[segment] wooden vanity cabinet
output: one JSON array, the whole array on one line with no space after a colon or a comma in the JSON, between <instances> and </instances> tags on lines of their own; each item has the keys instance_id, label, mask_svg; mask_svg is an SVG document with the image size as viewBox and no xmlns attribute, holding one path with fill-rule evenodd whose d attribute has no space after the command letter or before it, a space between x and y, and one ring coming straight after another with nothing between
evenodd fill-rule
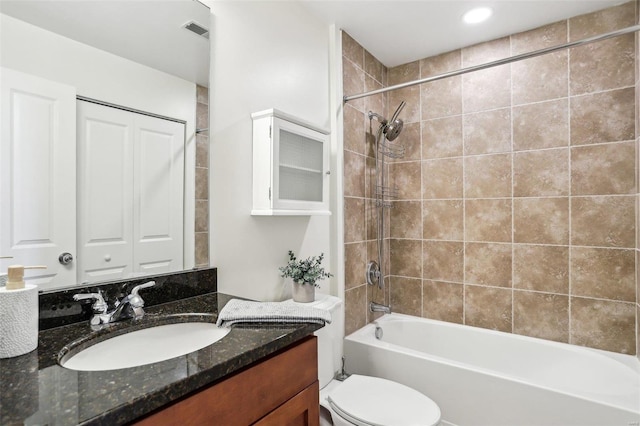
<instances>
[{"instance_id":1,"label":"wooden vanity cabinet","mask_svg":"<svg viewBox=\"0 0 640 426\"><path fill-rule=\"evenodd\" d=\"M315 336L310 336L304 340L252 365L222 381L200 391L140 420L133 424L140 426L181 425L217 425L224 426L243 425L278 426L319 426L319 390L317 368L317 340Z\"/></svg>"}]
</instances>

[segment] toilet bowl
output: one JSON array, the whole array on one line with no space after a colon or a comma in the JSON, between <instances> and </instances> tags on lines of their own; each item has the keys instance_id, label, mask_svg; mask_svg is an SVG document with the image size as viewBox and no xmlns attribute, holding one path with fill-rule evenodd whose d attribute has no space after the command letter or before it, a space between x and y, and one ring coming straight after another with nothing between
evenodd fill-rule
<instances>
[{"instance_id":1,"label":"toilet bowl","mask_svg":"<svg viewBox=\"0 0 640 426\"><path fill-rule=\"evenodd\" d=\"M407 386L386 379L353 374L343 381L333 379L336 371L340 370L344 327L344 314L341 298L316 293L316 301L304 305L331 311L332 322L315 333L318 338L318 372L320 389L321 425L350 426L435 426L440 424L441 413L437 404L423 394Z\"/></svg>"}]
</instances>

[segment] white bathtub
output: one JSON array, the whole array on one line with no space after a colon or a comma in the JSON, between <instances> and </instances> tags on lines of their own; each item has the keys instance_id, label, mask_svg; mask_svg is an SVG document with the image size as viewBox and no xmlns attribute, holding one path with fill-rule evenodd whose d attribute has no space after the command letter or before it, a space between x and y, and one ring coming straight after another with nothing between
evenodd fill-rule
<instances>
[{"instance_id":1,"label":"white bathtub","mask_svg":"<svg viewBox=\"0 0 640 426\"><path fill-rule=\"evenodd\" d=\"M397 314L387 315L346 337L344 347L348 372L387 378L415 388L431 398L440 406L444 421L459 426L519 426L529 425L588 426L640 426L640 361L634 356L624 355L506 333ZM383 335L379 341L374 335L376 324L382 329Z\"/></svg>"}]
</instances>

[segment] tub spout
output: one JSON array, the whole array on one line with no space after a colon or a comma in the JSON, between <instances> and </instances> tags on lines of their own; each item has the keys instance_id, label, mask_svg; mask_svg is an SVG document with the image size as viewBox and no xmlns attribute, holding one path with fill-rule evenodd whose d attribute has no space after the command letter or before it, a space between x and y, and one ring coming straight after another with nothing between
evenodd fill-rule
<instances>
[{"instance_id":1,"label":"tub spout","mask_svg":"<svg viewBox=\"0 0 640 426\"><path fill-rule=\"evenodd\" d=\"M387 314L391 314L391 310L390 306L385 306L387 305L379 304L371 301L370 306L370 311L373 312L382 312Z\"/></svg>"}]
</instances>

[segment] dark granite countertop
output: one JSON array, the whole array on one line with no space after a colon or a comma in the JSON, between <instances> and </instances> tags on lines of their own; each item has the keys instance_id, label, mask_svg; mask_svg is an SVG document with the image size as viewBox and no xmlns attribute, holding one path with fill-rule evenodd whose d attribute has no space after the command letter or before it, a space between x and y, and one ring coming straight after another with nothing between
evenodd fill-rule
<instances>
[{"instance_id":1,"label":"dark granite countertop","mask_svg":"<svg viewBox=\"0 0 640 426\"><path fill-rule=\"evenodd\" d=\"M138 367L98 372L75 371L63 368L58 363L59 354L66 345L75 342L79 348L118 334L156 325L197 320L215 322L219 311L231 297L220 293L211 293L145 308L145 318L117 323L99 331L92 331L87 321L40 331L38 348L32 352L18 357L0 360L0 425L109 425L126 424L199 389L221 380L233 373L308 336L321 326L312 324L297 324L236 326L221 340L198 351L165 361Z\"/></svg>"}]
</instances>

